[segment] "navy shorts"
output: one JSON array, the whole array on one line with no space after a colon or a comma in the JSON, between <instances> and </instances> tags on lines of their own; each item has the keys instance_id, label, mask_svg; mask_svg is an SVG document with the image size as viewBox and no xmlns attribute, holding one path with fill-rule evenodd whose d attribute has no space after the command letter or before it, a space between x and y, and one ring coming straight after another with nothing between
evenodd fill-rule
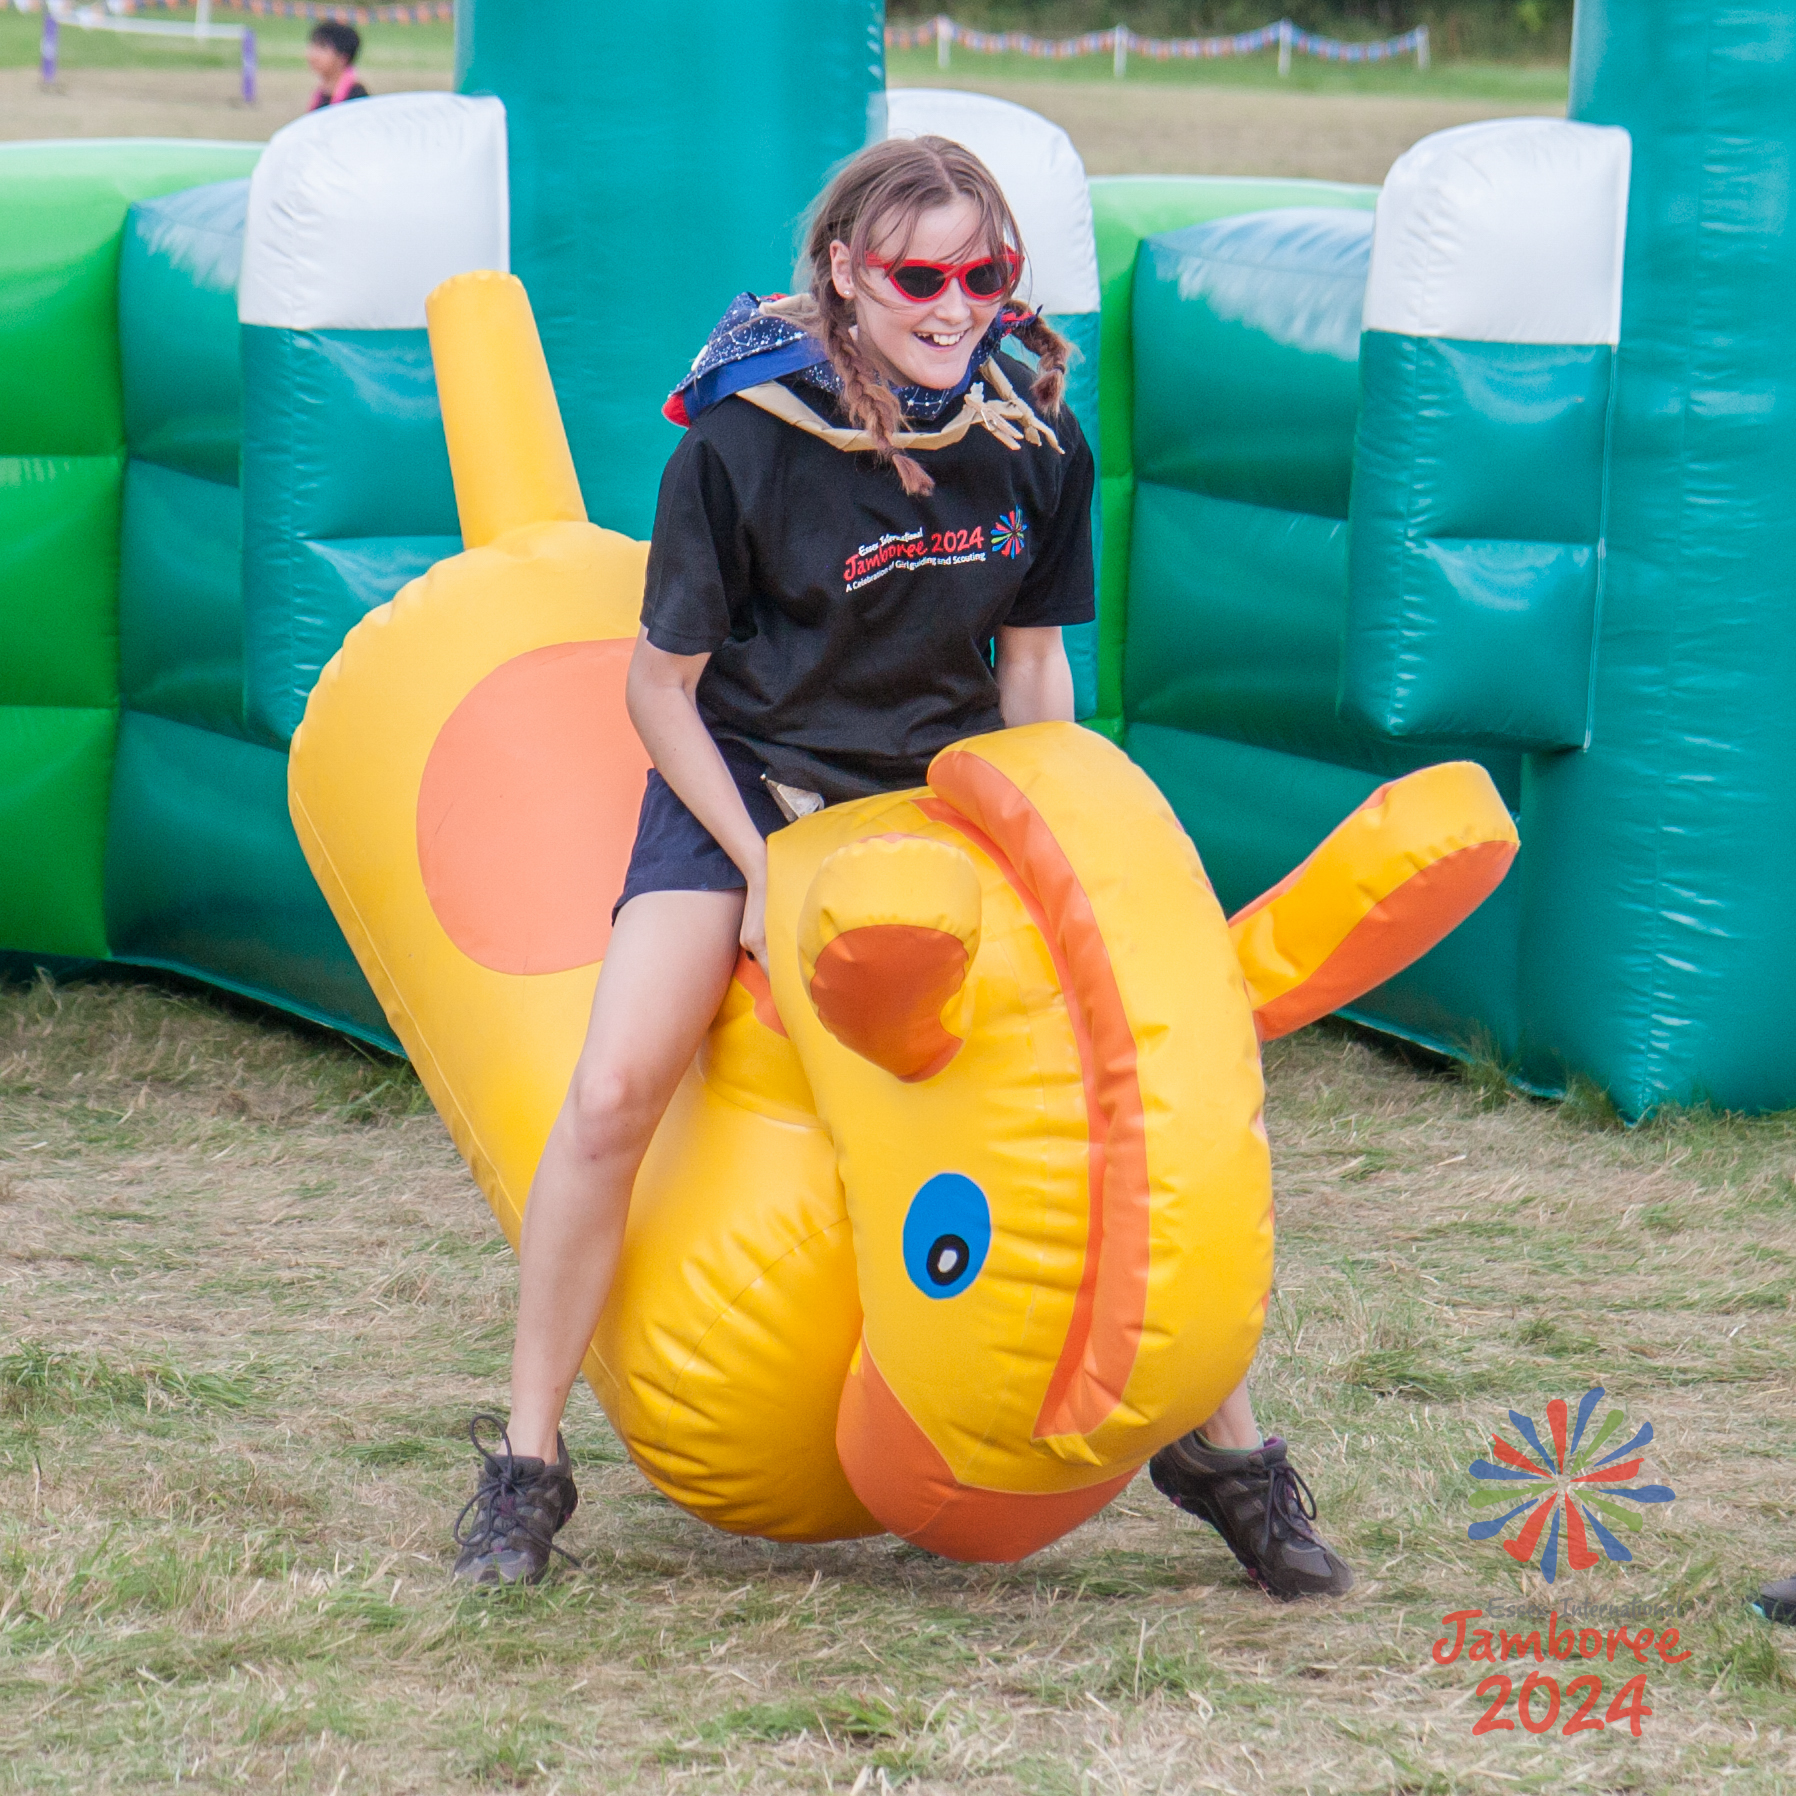
<instances>
[{"instance_id":1,"label":"navy shorts","mask_svg":"<svg viewBox=\"0 0 1796 1796\"><path fill-rule=\"evenodd\" d=\"M657 771L650 768L623 892L612 909L613 922L624 904L640 894L665 891L745 891L745 876ZM785 826L786 819L762 780L763 765L741 745L722 740L717 744L751 819L764 837Z\"/></svg>"}]
</instances>

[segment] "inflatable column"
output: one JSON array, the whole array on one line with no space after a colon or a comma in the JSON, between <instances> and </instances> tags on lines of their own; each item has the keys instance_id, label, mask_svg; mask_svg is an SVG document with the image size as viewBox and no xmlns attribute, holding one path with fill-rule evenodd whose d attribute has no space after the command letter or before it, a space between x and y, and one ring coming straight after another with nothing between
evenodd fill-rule
<instances>
[{"instance_id":1,"label":"inflatable column","mask_svg":"<svg viewBox=\"0 0 1796 1796\"><path fill-rule=\"evenodd\" d=\"M458 85L465 94L497 94L509 119L513 262L532 301L590 515L600 524L645 538L649 534L660 470L678 435L659 408L735 292L789 288L802 213L835 164L884 132L883 9L877 0L770 0L755 6L684 7L657 0L627 8L572 0L462 0L457 7Z\"/></svg>"},{"instance_id":2,"label":"inflatable column","mask_svg":"<svg viewBox=\"0 0 1796 1796\"><path fill-rule=\"evenodd\" d=\"M273 746L285 747L320 671L358 618L462 545L425 324L424 297L450 274L508 267L506 117L497 102L419 92L313 113L276 134L252 177L238 301L244 371L243 489L247 716L251 731Z\"/></svg>"},{"instance_id":3,"label":"inflatable column","mask_svg":"<svg viewBox=\"0 0 1796 1796\"><path fill-rule=\"evenodd\" d=\"M106 840L104 917L113 958L199 975L390 1045L393 1039L305 864L284 808L286 752L249 739L245 718L239 474L242 400L236 294L250 181L242 179L193 187L132 206L121 243L117 309L127 455L118 550L120 706Z\"/></svg>"},{"instance_id":4,"label":"inflatable column","mask_svg":"<svg viewBox=\"0 0 1796 1796\"><path fill-rule=\"evenodd\" d=\"M1379 200L1359 353L1361 392L1351 513L1351 599L1342 660L1342 717L1398 739L1520 750L1582 749L1588 742L1592 643L1599 588L1605 429L1620 316L1629 168L1629 137L1618 130L1545 119L1491 121L1433 135L1398 160Z\"/></svg>"},{"instance_id":5,"label":"inflatable column","mask_svg":"<svg viewBox=\"0 0 1796 1796\"><path fill-rule=\"evenodd\" d=\"M1531 903L1523 991L1537 1032L1564 1061L1599 1078L1629 1114L1668 1100L1767 1110L1796 1105L1796 932L1789 909L1796 873L1796 349L1796 236L1789 219L1789 170L1796 161L1796 4L1723 5L1710 0L1580 0L1573 48L1572 117L1630 132L1633 164L1606 512L1607 557L1588 753L1536 759L1524 838L1551 887Z\"/></svg>"}]
</instances>

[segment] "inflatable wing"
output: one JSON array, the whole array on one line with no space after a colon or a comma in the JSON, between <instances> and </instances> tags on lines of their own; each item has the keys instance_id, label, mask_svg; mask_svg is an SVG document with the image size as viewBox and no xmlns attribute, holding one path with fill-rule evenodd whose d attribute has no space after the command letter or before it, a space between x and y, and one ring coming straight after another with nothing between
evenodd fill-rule
<instances>
[{"instance_id":1,"label":"inflatable wing","mask_svg":"<svg viewBox=\"0 0 1796 1796\"><path fill-rule=\"evenodd\" d=\"M1075 725L1045 724L965 741L936 757L925 788L827 808L770 840L767 974L745 960L642 1165L616 1279L584 1370L638 1466L669 1497L717 1527L794 1541L891 1531L949 1557L1008 1561L1046 1544L1100 1508L1154 1450L1209 1415L1251 1363L1270 1286L1273 1227L1257 1041L1342 1002L1423 952L1502 876L1515 836L1481 769L1429 769L1376 795L1230 931L1189 841L1154 786L1118 749ZM464 275L432 296L430 328L467 547L357 626L318 683L292 750L290 806L310 863L400 1037L510 1238L579 1048L647 769L622 704L645 548L587 523L523 289L508 276Z\"/></svg>"}]
</instances>

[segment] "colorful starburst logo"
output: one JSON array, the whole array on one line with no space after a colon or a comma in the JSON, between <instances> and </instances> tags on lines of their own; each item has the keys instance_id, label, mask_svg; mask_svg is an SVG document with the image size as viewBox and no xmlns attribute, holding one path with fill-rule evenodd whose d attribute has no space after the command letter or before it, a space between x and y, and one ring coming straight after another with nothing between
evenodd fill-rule
<instances>
[{"instance_id":1,"label":"colorful starburst logo","mask_svg":"<svg viewBox=\"0 0 1796 1796\"><path fill-rule=\"evenodd\" d=\"M1014 509L999 517L993 525L991 534L993 547L1001 554L1009 558L1020 556L1024 549L1027 525L1020 510Z\"/></svg>"},{"instance_id":2,"label":"colorful starburst logo","mask_svg":"<svg viewBox=\"0 0 1796 1796\"><path fill-rule=\"evenodd\" d=\"M1527 1446L1526 1453L1495 1434L1491 1440L1496 1463L1478 1458L1468 1469L1475 1479L1512 1487L1474 1493L1471 1500L1476 1507L1489 1507L1525 1495L1525 1500L1498 1516L1470 1524L1467 1537L1475 1542L1496 1539L1515 1521L1523 1523L1516 1537L1502 1542L1502 1550L1524 1566L1539 1553L1539 1572L1550 1585L1559 1576L1562 1520L1566 1563L1573 1570L1588 1569L1603 1556L1618 1562L1631 1562L1633 1555L1606 1523L1637 1531L1643 1522L1640 1510L1622 1507L1675 1501L1674 1490L1662 1484L1630 1485L1644 1464L1639 1452L1655 1437L1652 1423L1643 1423L1626 1443L1605 1453L1604 1448L1626 1426L1623 1409L1612 1408L1586 1445L1584 1440L1591 1418L1606 1391L1599 1385L1586 1392L1568 1426L1568 1404L1560 1398L1549 1402L1546 1413L1551 1449L1544 1445L1534 1419L1510 1409L1508 1419ZM1589 1546L1592 1533L1603 1551L1601 1556Z\"/></svg>"}]
</instances>

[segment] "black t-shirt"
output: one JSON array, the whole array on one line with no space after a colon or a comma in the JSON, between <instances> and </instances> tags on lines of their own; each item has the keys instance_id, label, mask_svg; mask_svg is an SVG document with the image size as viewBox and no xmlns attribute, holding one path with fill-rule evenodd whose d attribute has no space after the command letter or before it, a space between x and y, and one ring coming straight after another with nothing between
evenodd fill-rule
<instances>
[{"instance_id":1,"label":"black t-shirt","mask_svg":"<svg viewBox=\"0 0 1796 1796\"><path fill-rule=\"evenodd\" d=\"M1090 534L1093 458L1069 409L1048 420L1065 453L1046 442L1013 450L977 425L958 443L915 455L937 483L928 497L906 496L895 472L868 453L846 453L736 396L702 413L676 449L662 477L642 614L650 643L672 654L711 654L695 697L712 735L748 745L779 779L837 800L921 784L932 756L955 740L1003 727L989 645L1000 626L1072 625L1095 615ZM792 381L793 390L832 424L845 420L817 388ZM1003 356L1003 370L1021 398L1030 398L1030 370Z\"/></svg>"}]
</instances>

